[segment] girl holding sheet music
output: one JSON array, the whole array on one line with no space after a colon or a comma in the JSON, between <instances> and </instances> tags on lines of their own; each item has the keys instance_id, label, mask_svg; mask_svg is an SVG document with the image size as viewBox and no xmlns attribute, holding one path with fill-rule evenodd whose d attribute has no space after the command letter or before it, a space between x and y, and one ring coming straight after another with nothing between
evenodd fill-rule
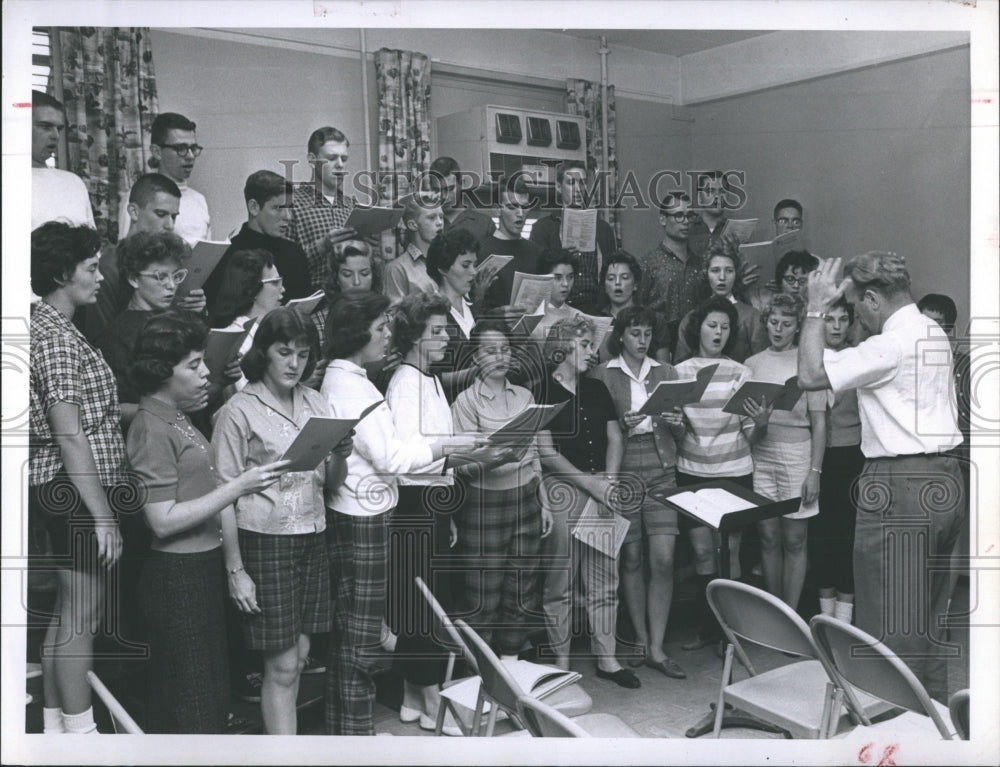
<instances>
[{"instance_id":1,"label":"girl holding sheet music","mask_svg":"<svg viewBox=\"0 0 1000 767\"><path fill-rule=\"evenodd\" d=\"M433 641L431 610L416 586L415 578L420 576L449 613L453 607L451 572L435 572L432 559L448 556L456 540L455 512L463 495L451 470L445 471L444 461L439 460L399 477L399 501L391 516L389 546L389 577L393 585L389 599L390 621L398 631L393 667L403 679L403 698L400 710L400 721L417 722L422 729L434 729L440 701L440 685L445 679L448 652ZM389 383L386 396L397 438L406 443L429 444L436 438L451 436L454 432L451 411L439 379L430 372L432 364L442 361L449 341L446 318L451 304L441 295L419 291L403 297L394 312L392 337L396 351L403 359ZM449 716L442 731L448 735L461 735L461 731Z\"/></svg>"},{"instance_id":2,"label":"girl holding sheet music","mask_svg":"<svg viewBox=\"0 0 1000 767\"><path fill-rule=\"evenodd\" d=\"M268 251L259 249L235 252L225 267L214 305L210 309L209 317L211 327L235 332L247 330L248 334L237 353L241 358L250 349L261 318L269 312L280 306L284 292L283 280L274 265L272 256ZM235 383L235 389L240 390L246 385L247 379L241 376Z\"/></svg>"},{"instance_id":3,"label":"girl holding sheet music","mask_svg":"<svg viewBox=\"0 0 1000 767\"><path fill-rule=\"evenodd\" d=\"M441 377L449 402L453 402L458 393L473 381L473 370L468 366L467 351L469 335L475 323L474 308L480 304L491 279L496 276L477 271L476 262L480 246L474 236L466 229L455 229L435 236L427 251L427 273L437 286L439 291L449 302L448 324L449 346L442 362L436 365L435 370Z\"/></svg>"},{"instance_id":4,"label":"girl holding sheet music","mask_svg":"<svg viewBox=\"0 0 1000 767\"><path fill-rule=\"evenodd\" d=\"M673 590L673 567L674 545L679 531L676 511L649 496L649 490L675 488L676 440L684 436L684 426L680 409L653 417L638 413L659 382L677 379L677 373L671 365L658 362L648 355L653 344L654 314L649 310L632 306L618 313L609 337L609 350L617 356L596 368L592 375L605 383L609 391L624 432L627 436L621 470L623 480L634 486L637 503L621 512L631 523L621 551L621 575L625 602L641 648L640 654L628 664L635 667L644 663L669 677L681 679L687 676L678 663L664 654L663 645ZM648 545L649 580L647 585L644 564L644 543Z\"/></svg>"},{"instance_id":5,"label":"girl holding sheet music","mask_svg":"<svg viewBox=\"0 0 1000 767\"><path fill-rule=\"evenodd\" d=\"M539 555L542 539L550 533L552 514L541 508L538 497L541 469L534 437L526 437L528 448L510 451L510 459L500 464L471 467L465 502L459 515L458 551L465 565L456 601L461 614L470 614L468 620L502 657L516 657L526 641L531 618L539 613ZM474 350L475 382L458 396L452 408L456 431L490 434L535 404L530 390L510 383L507 377L512 361L510 340L502 320L484 320L476 325L469 338Z\"/></svg>"},{"instance_id":6,"label":"girl holding sheet music","mask_svg":"<svg viewBox=\"0 0 1000 767\"><path fill-rule=\"evenodd\" d=\"M742 264L739 254L739 242L727 236L712 246L707 256L706 276L711 295L724 298L732 303L737 313L737 321L731 333L735 338L727 356L738 362L744 362L746 358L766 348L767 338L758 310L736 297L735 291ZM692 310L681 320L674 358L675 364L696 355L697 349L689 346L687 328L696 313Z\"/></svg>"},{"instance_id":7,"label":"girl holding sheet music","mask_svg":"<svg viewBox=\"0 0 1000 767\"><path fill-rule=\"evenodd\" d=\"M616 658L616 623L618 607L618 566L615 558L573 537L569 531L592 499L599 505L601 515L611 515L604 507L617 501L616 479L623 457L623 438L615 408L606 386L599 380L585 376L594 361L594 326L584 317L558 320L550 329L543 351L551 373L544 386L544 404L566 404L545 430L538 432L539 451L545 475L543 501L554 517L552 532L545 541L544 554L553 561L544 578L543 607L548 623L549 636L559 667L569 669L571 599L578 572L582 578L592 635L591 648L597 659L597 676L632 690L641 687L640 679L629 669L623 668Z\"/></svg>"},{"instance_id":8,"label":"girl holding sheet music","mask_svg":"<svg viewBox=\"0 0 1000 767\"><path fill-rule=\"evenodd\" d=\"M266 734L296 734L296 701L300 675L307 659L311 635L331 630L330 578L324 534L326 519L323 493L339 486L346 473L345 458L353 445L346 438L314 471L283 474L277 483L236 500L236 528L223 528L230 593L243 613L243 630L249 649L263 651L264 663L261 708ZM213 436L213 453L220 479L231 480L250 468L278 460L312 416L330 416L326 398L299 382L310 373L317 357L315 329L293 308L279 308L267 313L260 322L252 344L241 363L248 384L221 409Z\"/></svg>"},{"instance_id":9,"label":"girl holding sheet music","mask_svg":"<svg viewBox=\"0 0 1000 767\"><path fill-rule=\"evenodd\" d=\"M766 588L796 610L804 582L807 558L806 542L809 518L818 514L818 498L826 440L826 391L817 391L801 396L791 411L775 410L769 415L764 436L753 445L754 491L776 502L802 496L801 510L791 514L758 522L761 544L762 569ZM763 314L770 345L768 349L747 359L746 363L756 380L782 383L797 373L797 338L804 304L797 295L778 294Z\"/></svg>"},{"instance_id":10,"label":"girl holding sheet music","mask_svg":"<svg viewBox=\"0 0 1000 767\"><path fill-rule=\"evenodd\" d=\"M121 281L132 291L126 309L110 322L95 342L115 375L124 423L128 424L135 415L140 394L133 385L130 375L134 347L142 328L150 317L169 308L174 299L177 288L187 275L184 265L190 254L190 249L182 239L171 232L146 233L138 232L120 242L117 248Z\"/></svg>"},{"instance_id":11,"label":"girl holding sheet music","mask_svg":"<svg viewBox=\"0 0 1000 767\"><path fill-rule=\"evenodd\" d=\"M212 459L210 445L187 415L205 407L209 397L208 372L203 359L207 327L192 314L170 310L147 321L137 341L130 375L141 398L126 441L129 461L146 503L142 511L153 536L138 582L150 654L146 692L147 733L224 733L230 704L225 619L226 578L222 550L222 528L236 525L232 506L240 497L270 488L281 473L281 463L255 465L221 484ZM239 560L231 537L226 553L230 564Z\"/></svg>"},{"instance_id":12,"label":"girl holding sheet music","mask_svg":"<svg viewBox=\"0 0 1000 767\"><path fill-rule=\"evenodd\" d=\"M729 358L728 354L735 342L734 329L738 320L737 310L728 298L715 296L698 306L686 328L686 341L689 347L697 350L697 355L675 366L680 379L695 378L700 369L713 365L717 367L699 402L686 405L683 409L685 432L678 446L677 469L677 486L694 485L717 479L728 479L749 489L753 488L753 464L750 447L766 427L769 409L748 399L744 417L726 413L722 408L751 374L747 367ZM681 517L681 527L688 530L695 556L695 570L699 585L701 624L696 638L681 646L686 650L695 650L722 639L721 628L707 604L705 590L717 571L713 530ZM739 572L739 536L735 532L730 539L731 574L735 579Z\"/></svg>"},{"instance_id":13,"label":"girl holding sheet music","mask_svg":"<svg viewBox=\"0 0 1000 767\"><path fill-rule=\"evenodd\" d=\"M368 379L363 365L384 358L391 335L388 299L379 293L351 291L339 295L331 306L327 326L325 355L329 360L321 391L336 418L356 418L372 404L379 404L355 427L354 448L347 460L346 481L328 491L326 501L330 510L327 543L334 587L334 627L332 631L325 707L326 727L329 734L350 735L374 735L373 712L375 689L372 673L386 607L388 519L398 500L397 476L427 467L451 451L472 447L475 439L463 436L443 436L429 440L404 440L399 436L390 411L377 388Z\"/></svg>"}]
</instances>

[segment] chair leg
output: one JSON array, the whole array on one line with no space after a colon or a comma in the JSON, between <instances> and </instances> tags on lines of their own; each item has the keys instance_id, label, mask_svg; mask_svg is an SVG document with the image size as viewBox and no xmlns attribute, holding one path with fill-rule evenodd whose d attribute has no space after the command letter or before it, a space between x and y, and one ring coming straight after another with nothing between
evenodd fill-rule
<instances>
[{"instance_id":1,"label":"chair leg","mask_svg":"<svg viewBox=\"0 0 1000 767\"><path fill-rule=\"evenodd\" d=\"M491 701L491 707L487 722L486 737L493 737L495 725L498 713L498 706L495 701Z\"/></svg>"},{"instance_id":2,"label":"chair leg","mask_svg":"<svg viewBox=\"0 0 1000 767\"><path fill-rule=\"evenodd\" d=\"M447 699L442 698L439 704L435 724L435 736L441 736L442 734L446 713L449 707Z\"/></svg>"},{"instance_id":3,"label":"chair leg","mask_svg":"<svg viewBox=\"0 0 1000 767\"><path fill-rule=\"evenodd\" d=\"M480 689L477 700L476 709L474 713L472 727L472 734L475 738L479 736L483 717L483 713L485 702L483 691Z\"/></svg>"},{"instance_id":4,"label":"chair leg","mask_svg":"<svg viewBox=\"0 0 1000 767\"><path fill-rule=\"evenodd\" d=\"M713 729L713 737L720 738L724 711L724 691L730 680L733 660L734 648L731 643L727 643L723 669L719 692L716 705L715 718Z\"/></svg>"}]
</instances>

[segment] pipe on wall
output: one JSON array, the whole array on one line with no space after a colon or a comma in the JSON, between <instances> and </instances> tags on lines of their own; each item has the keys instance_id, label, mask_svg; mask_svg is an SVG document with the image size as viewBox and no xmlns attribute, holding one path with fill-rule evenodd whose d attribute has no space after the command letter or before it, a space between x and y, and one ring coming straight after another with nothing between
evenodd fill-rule
<instances>
[{"instance_id":1,"label":"pipe on wall","mask_svg":"<svg viewBox=\"0 0 1000 767\"><path fill-rule=\"evenodd\" d=\"M608 113L607 99L608 83L608 73L607 58L610 51L607 45L607 37L601 35L599 53L601 57L601 119L602 141L602 184L604 188L606 205L610 203L610 190L608 186ZM605 208L602 212L603 217L607 220L608 214Z\"/></svg>"},{"instance_id":2,"label":"pipe on wall","mask_svg":"<svg viewBox=\"0 0 1000 767\"><path fill-rule=\"evenodd\" d=\"M377 142L372 141L370 125L368 78L367 65L367 54L366 31L362 27L359 31L359 51L361 71L361 81L362 109L365 141L367 150L365 156L366 171L370 176L374 166L378 164L373 161L373 154L377 149Z\"/></svg>"}]
</instances>

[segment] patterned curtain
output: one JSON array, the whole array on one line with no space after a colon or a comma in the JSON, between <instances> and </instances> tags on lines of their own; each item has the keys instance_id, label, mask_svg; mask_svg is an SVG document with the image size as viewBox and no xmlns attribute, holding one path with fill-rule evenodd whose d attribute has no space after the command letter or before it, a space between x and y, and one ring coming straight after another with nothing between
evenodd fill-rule
<instances>
[{"instance_id":1,"label":"patterned curtain","mask_svg":"<svg viewBox=\"0 0 1000 767\"><path fill-rule=\"evenodd\" d=\"M588 174L590 183L594 179L596 172L603 168L602 160L605 150L603 145L602 128L601 87L599 82L568 78L566 82L565 106L568 114L585 116L586 134L586 146ZM616 199L618 190L616 141L616 122L614 86L607 86L607 120L608 136L607 159L608 176L603 211L605 218L612 227L619 243L621 242L620 221L617 208L609 204Z\"/></svg>"},{"instance_id":2,"label":"patterned curtain","mask_svg":"<svg viewBox=\"0 0 1000 767\"><path fill-rule=\"evenodd\" d=\"M98 232L105 241L114 242L117 238L120 201L137 177L147 171L151 125L158 111L156 83L148 28L53 28L59 36L61 59L53 64L60 67L67 118L68 168L83 179L89 191Z\"/></svg>"},{"instance_id":3,"label":"patterned curtain","mask_svg":"<svg viewBox=\"0 0 1000 767\"><path fill-rule=\"evenodd\" d=\"M378 103L379 173L401 173L411 180L428 171L430 164L430 91L431 63L428 57L420 53L382 48L375 55Z\"/></svg>"}]
</instances>

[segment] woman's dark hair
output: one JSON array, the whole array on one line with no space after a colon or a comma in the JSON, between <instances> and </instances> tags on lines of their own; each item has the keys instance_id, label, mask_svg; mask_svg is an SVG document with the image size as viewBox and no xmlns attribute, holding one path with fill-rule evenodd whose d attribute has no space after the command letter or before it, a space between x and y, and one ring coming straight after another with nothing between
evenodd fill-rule
<instances>
[{"instance_id":1,"label":"woman's dark hair","mask_svg":"<svg viewBox=\"0 0 1000 767\"><path fill-rule=\"evenodd\" d=\"M604 262L600 271L599 280L600 289L599 308L604 308L610 304L610 298L606 295L605 283L610 267L616 264L625 264L632 274L634 286L634 295L638 297L640 284L642 279L642 270L636 258L625 250L619 250Z\"/></svg>"},{"instance_id":2,"label":"woman's dark hair","mask_svg":"<svg viewBox=\"0 0 1000 767\"><path fill-rule=\"evenodd\" d=\"M208 328L194 313L178 310L167 310L151 317L145 324L135 344L130 372L131 380L140 394L147 395L158 391L173 375L174 367L194 351L204 350L208 335Z\"/></svg>"},{"instance_id":3,"label":"woman's dark hair","mask_svg":"<svg viewBox=\"0 0 1000 767\"><path fill-rule=\"evenodd\" d=\"M781 289L782 280L788 270L795 268L799 268L803 273L808 273L819 267L819 259L808 252L804 250L793 250L785 253L778 261L775 270L775 283L779 290Z\"/></svg>"},{"instance_id":4,"label":"woman's dark hair","mask_svg":"<svg viewBox=\"0 0 1000 767\"><path fill-rule=\"evenodd\" d=\"M381 261L372 254L370 246L362 240L353 240L344 243L338 248L328 244L321 245L320 250L321 255L329 266L330 273L323 287L326 299L329 304L341 292L338 275L340 269L350 257L360 256L368 258L372 272L372 280L371 291L380 293L382 289ZM325 238L321 243L326 243Z\"/></svg>"},{"instance_id":5,"label":"woman's dark hair","mask_svg":"<svg viewBox=\"0 0 1000 767\"><path fill-rule=\"evenodd\" d=\"M407 295L394 307L392 340L396 350L403 356L410 352L425 332L429 318L435 315L448 316L451 308L450 302L441 294L422 291L417 291Z\"/></svg>"},{"instance_id":6,"label":"woman's dark hair","mask_svg":"<svg viewBox=\"0 0 1000 767\"><path fill-rule=\"evenodd\" d=\"M323 352L326 359L342 359L352 356L365 347L371 340L370 325L389 308L390 301L384 295L367 291L352 290L339 294L331 305L326 324L326 344Z\"/></svg>"},{"instance_id":7,"label":"woman's dark hair","mask_svg":"<svg viewBox=\"0 0 1000 767\"><path fill-rule=\"evenodd\" d=\"M455 229L445 233L438 234L430 244L426 256L426 267L427 273L439 286L443 283L443 273L451 268L460 255L470 253L478 257L480 246L474 235L466 229Z\"/></svg>"},{"instance_id":8,"label":"woman's dark hair","mask_svg":"<svg viewBox=\"0 0 1000 767\"><path fill-rule=\"evenodd\" d=\"M854 321L854 306L847 300L846 296L842 295L830 306L830 309L841 309L845 310L848 316L848 320L851 325Z\"/></svg>"},{"instance_id":9,"label":"woman's dark hair","mask_svg":"<svg viewBox=\"0 0 1000 767\"><path fill-rule=\"evenodd\" d=\"M269 312L262 318L254 336L251 347L242 358L240 365L246 379L251 382L261 381L269 363L267 353L272 344L303 342L309 347L309 356L300 380L308 379L312 373L318 357L318 337L316 329L311 321L294 308L280 307Z\"/></svg>"},{"instance_id":10,"label":"woman's dark hair","mask_svg":"<svg viewBox=\"0 0 1000 767\"><path fill-rule=\"evenodd\" d=\"M264 269L274 265L271 253L262 249L236 251L230 258L223 272L214 303L210 309L210 323L212 327L223 328L231 324L236 318L249 312L256 297L263 287L262 278Z\"/></svg>"},{"instance_id":11,"label":"woman's dark hair","mask_svg":"<svg viewBox=\"0 0 1000 767\"><path fill-rule=\"evenodd\" d=\"M119 266L121 286L128 291L133 290L128 280L135 277L153 263L175 262L179 265L184 265L191 253L190 248L182 238L172 232L163 231L154 233L144 232L136 232L121 240L118 244L116 250Z\"/></svg>"},{"instance_id":12,"label":"woman's dark hair","mask_svg":"<svg viewBox=\"0 0 1000 767\"><path fill-rule=\"evenodd\" d=\"M656 316L653 311L639 306L630 306L621 310L613 322L611 331L608 336L607 340L609 352L615 356L621 355L624 347L623 340L624 335L628 328L647 326L656 334Z\"/></svg>"},{"instance_id":13,"label":"woman's dark hair","mask_svg":"<svg viewBox=\"0 0 1000 767\"><path fill-rule=\"evenodd\" d=\"M729 338L722 351L722 355L728 355L736 341L737 333L738 313L731 301L720 296L713 296L695 308L691 316L691 320L684 329L684 339L689 349L700 350L700 340L701 326L709 314L716 312L725 314L729 320L730 326Z\"/></svg>"},{"instance_id":14,"label":"woman's dark hair","mask_svg":"<svg viewBox=\"0 0 1000 767\"><path fill-rule=\"evenodd\" d=\"M51 221L42 225L31 232L31 258L30 279L32 292L43 297L52 293L60 287L60 283L67 281L72 278L78 264L91 258L98 253L100 246L100 237L94 229L86 226L74 226L61 222Z\"/></svg>"},{"instance_id":15,"label":"woman's dark hair","mask_svg":"<svg viewBox=\"0 0 1000 767\"><path fill-rule=\"evenodd\" d=\"M542 274L549 274L557 265L568 265L572 267L575 275L579 270L579 260L572 251L561 249L551 249L543 251L540 261L543 270Z\"/></svg>"}]
</instances>

